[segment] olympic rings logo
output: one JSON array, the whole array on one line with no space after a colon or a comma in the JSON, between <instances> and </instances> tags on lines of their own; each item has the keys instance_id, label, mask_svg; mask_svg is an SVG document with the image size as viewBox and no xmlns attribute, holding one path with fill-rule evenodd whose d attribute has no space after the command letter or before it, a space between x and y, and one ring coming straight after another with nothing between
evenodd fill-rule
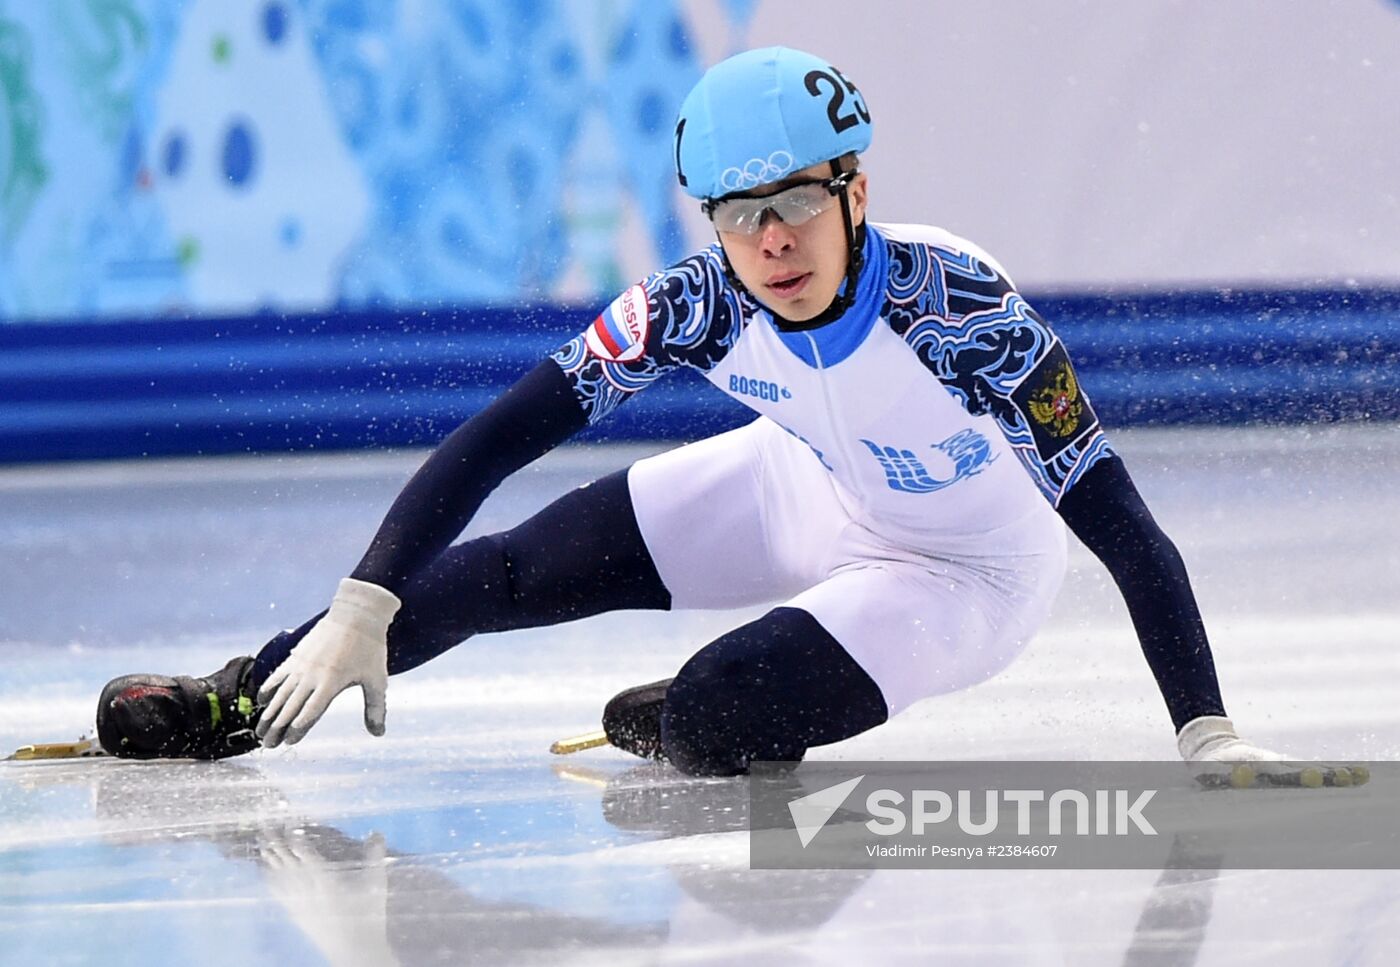
<instances>
[{"instance_id":1,"label":"olympic rings logo","mask_svg":"<svg viewBox=\"0 0 1400 967\"><path fill-rule=\"evenodd\" d=\"M794 164L794 157L786 150L776 150L766 158L752 158L741 167L731 166L723 171L720 178L721 186L728 192L746 190L778 179L791 170Z\"/></svg>"}]
</instances>

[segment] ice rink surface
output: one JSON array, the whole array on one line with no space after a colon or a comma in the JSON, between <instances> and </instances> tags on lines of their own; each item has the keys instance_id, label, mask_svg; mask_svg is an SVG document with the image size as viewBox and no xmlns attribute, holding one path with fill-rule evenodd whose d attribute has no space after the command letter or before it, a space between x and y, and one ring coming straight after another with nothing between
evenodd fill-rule
<instances>
[{"instance_id":1,"label":"ice rink surface","mask_svg":"<svg viewBox=\"0 0 1400 967\"><path fill-rule=\"evenodd\" d=\"M805 871L749 871L743 780L686 780L608 749L560 759L546 752L551 739L595 727L602 703L619 688L671 674L687 656L744 614L631 614L477 639L390 683L388 736L373 740L360 729L357 695L344 695L304 744L219 763L80 762L0 765L0 963L17 964L833 963L1186 964L1393 964L1400 945L1400 871L1062 870ZM0 749L73 737L90 728L97 691L111 677L140 670L202 675L323 607L422 453L34 467L0 471ZM1207 622L1228 707L1245 737L1303 758L1400 760L1400 426L1124 431L1113 437L1159 520L1184 553ZM923 702L875 732L810 754L818 759L1174 759L1172 728L1108 574L1073 541L1069 576L1050 623L1009 671L965 693ZM645 448L575 447L554 454L498 491L471 529L474 534L510 525L572 486L627 464ZM1276 791L1309 810L1338 790Z\"/></svg>"}]
</instances>

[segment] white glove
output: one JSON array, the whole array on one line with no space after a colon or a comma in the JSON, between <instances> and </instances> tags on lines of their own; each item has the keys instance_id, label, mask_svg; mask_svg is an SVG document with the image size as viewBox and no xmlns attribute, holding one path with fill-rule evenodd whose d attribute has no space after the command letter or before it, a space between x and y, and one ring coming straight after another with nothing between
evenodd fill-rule
<instances>
[{"instance_id":1,"label":"white glove","mask_svg":"<svg viewBox=\"0 0 1400 967\"><path fill-rule=\"evenodd\" d=\"M387 630L402 602L393 593L374 584L350 578L342 579L328 613L314 626L262 685L257 700L263 709L255 732L267 748L277 747L285 738L289 745L298 743L318 720L338 694L356 683L362 687L365 702L364 727L375 736L384 735L387 678Z\"/></svg>"},{"instance_id":2,"label":"white glove","mask_svg":"<svg viewBox=\"0 0 1400 967\"><path fill-rule=\"evenodd\" d=\"M1370 772L1363 766L1345 766L1328 763L1310 763L1297 761L1244 740L1238 736L1230 719L1220 716L1202 716L1188 722L1178 735L1177 744L1183 760L1196 766L1193 771L1198 781L1207 786L1229 785L1239 788L1254 785L1257 780L1260 785L1319 787L1323 785L1348 786L1366 782Z\"/></svg>"}]
</instances>

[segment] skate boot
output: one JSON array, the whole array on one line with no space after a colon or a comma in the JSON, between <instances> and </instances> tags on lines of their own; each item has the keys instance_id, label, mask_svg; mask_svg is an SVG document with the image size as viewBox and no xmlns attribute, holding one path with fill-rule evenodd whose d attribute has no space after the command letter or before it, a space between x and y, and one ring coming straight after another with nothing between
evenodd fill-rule
<instances>
[{"instance_id":1,"label":"skate boot","mask_svg":"<svg viewBox=\"0 0 1400 967\"><path fill-rule=\"evenodd\" d=\"M232 660L221 670L203 678L131 675L114 679L102 690L97 711L97 733L102 747L113 756L135 759L172 758L222 759L258 749L260 743L253 731L260 709L256 706L250 680L255 658L244 656Z\"/></svg>"},{"instance_id":2,"label":"skate boot","mask_svg":"<svg viewBox=\"0 0 1400 967\"><path fill-rule=\"evenodd\" d=\"M627 689L621 692L606 704L602 718L603 728L611 745L643 758L665 761L661 740L661 711L667 689L673 680L669 678L660 681Z\"/></svg>"}]
</instances>

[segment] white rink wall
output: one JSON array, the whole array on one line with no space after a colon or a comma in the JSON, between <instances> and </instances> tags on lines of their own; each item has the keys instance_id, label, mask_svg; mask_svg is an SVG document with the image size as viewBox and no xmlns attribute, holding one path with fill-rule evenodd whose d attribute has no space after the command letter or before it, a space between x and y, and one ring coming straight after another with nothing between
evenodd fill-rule
<instances>
[{"instance_id":1,"label":"white rink wall","mask_svg":"<svg viewBox=\"0 0 1400 967\"><path fill-rule=\"evenodd\" d=\"M746 31L726 33L709 1L688 2L705 58L716 59L733 46L778 43L810 49L830 58L860 85L874 114L877 135L868 156L874 216L897 221L929 221L976 240L1002 262L1022 286L1068 288L1142 282L1156 286L1209 281L1251 285L1400 280L1400 129L1396 128L1394 98L1400 87L1400 4L1389 0L1319 0L1315 2L1118 0L1000 0L994 3L874 3L860 10L835 0L757 3Z\"/></svg>"}]
</instances>

